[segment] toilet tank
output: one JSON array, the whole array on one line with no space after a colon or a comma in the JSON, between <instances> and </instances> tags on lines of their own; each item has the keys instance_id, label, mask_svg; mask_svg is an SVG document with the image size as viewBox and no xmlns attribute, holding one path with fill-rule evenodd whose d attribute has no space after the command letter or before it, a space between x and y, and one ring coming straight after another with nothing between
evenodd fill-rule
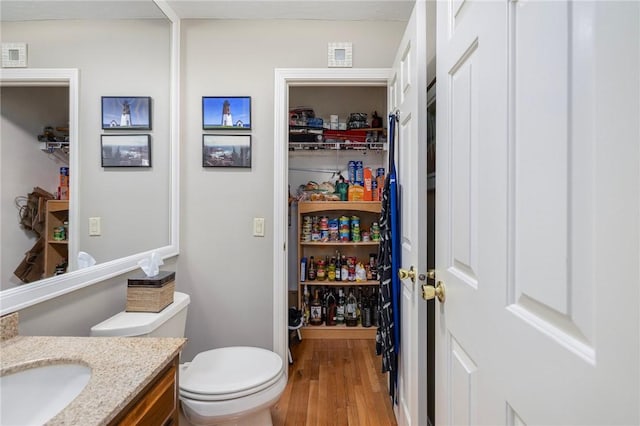
<instances>
[{"instance_id":1,"label":"toilet tank","mask_svg":"<svg viewBox=\"0 0 640 426\"><path fill-rule=\"evenodd\" d=\"M94 336L153 337L184 337L185 331L187 311L190 300L190 296L184 293L174 292L174 302L158 313L140 312L129 312L123 311L92 327L90 335Z\"/></svg>"}]
</instances>

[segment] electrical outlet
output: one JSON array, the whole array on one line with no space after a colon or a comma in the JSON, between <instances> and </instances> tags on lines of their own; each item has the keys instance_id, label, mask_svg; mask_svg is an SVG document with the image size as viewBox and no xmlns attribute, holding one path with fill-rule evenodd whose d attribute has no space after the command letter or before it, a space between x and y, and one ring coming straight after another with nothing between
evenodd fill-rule
<instances>
[{"instance_id":1,"label":"electrical outlet","mask_svg":"<svg viewBox=\"0 0 640 426\"><path fill-rule=\"evenodd\" d=\"M90 217L89 220L89 235L92 236L100 236L101 234L101 218L99 217Z\"/></svg>"},{"instance_id":2,"label":"electrical outlet","mask_svg":"<svg viewBox=\"0 0 640 426\"><path fill-rule=\"evenodd\" d=\"M263 218L254 218L253 225L253 235L259 237L264 237L264 232L265 232L264 228L265 224L265 219Z\"/></svg>"}]
</instances>

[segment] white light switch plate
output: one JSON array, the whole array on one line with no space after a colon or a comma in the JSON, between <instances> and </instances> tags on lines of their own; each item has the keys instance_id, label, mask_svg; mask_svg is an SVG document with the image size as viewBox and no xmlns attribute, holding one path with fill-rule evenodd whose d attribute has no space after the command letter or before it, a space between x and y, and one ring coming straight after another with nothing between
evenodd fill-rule
<instances>
[{"instance_id":1,"label":"white light switch plate","mask_svg":"<svg viewBox=\"0 0 640 426\"><path fill-rule=\"evenodd\" d=\"M259 237L264 237L264 232L265 232L264 228L265 224L265 219L263 218L254 218L253 225L253 235Z\"/></svg>"},{"instance_id":2,"label":"white light switch plate","mask_svg":"<svg viewBox=\"0 0 640 426\"><path fill-rule=\"evenodd\" d=\"M90 217L89 220L89 235L92 236L100 236L101 234L101 218L99 217Z\"/></svg>"}]
</instances>

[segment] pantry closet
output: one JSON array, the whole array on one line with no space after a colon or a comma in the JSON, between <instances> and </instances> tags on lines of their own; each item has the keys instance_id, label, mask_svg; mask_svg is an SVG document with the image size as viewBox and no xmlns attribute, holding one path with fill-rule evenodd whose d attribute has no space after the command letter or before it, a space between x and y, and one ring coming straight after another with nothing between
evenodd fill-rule
<instances>
[{"instance_id":1,"label":"pantry closet","mask_svg":"<svg viewBox=\"0 0 640 426\"><path fill-rule=\"evenodd\" d=\"M366 194L366 201L356 194L341 200L335 183L343 179L349 183L364 180L360 170L349 170L349 165L359 162L372 173L372 182L368 180L366 187L376 191L376 175L387 169L387 81L370 81L339 83L327 81L310 84L290 86L288 92L289 125L288 144L288 187L290 196L288 230L288 306L297 308L307 315L302 332L303 338L375 338L375 318L369 317L377 288L375 264L378 248L377 238L373 238L372 231L379 219L379 200L375 194ZM336 305L340 305L340 290L345 298L345 307L336 306L338 311L337 325L331 321L325 296L331 292L335 298ZM317 290L322 308L322 319L313 326L308 317L321 307L310 308ZM338 218L349 218L349 231L358 226L356 233L337 234ZM324 218L331 224L333 230L321 236L316 221ZM321 265L323 275L309 277L310 256L314 256L314 267ZM351 273L361 272L362 276L341 277L341 270L335 271L336 262L345 273L350 270L343 262L352 263ZM354 309L357 325L347 324L342 315ZM313 241L303 228L304 219L314 223ZM347 303L350 295L356 299L356 307Z\"/></svg>"}]
</instances>

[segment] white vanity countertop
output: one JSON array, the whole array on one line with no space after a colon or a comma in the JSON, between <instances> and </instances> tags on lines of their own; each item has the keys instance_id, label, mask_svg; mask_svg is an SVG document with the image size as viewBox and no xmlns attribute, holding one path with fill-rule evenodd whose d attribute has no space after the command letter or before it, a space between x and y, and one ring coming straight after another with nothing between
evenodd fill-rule
<instances>
[{"instance_id":1,"label":"white vanity countertop","mask_svg":"<svg viewBox=\"0 0 640 426\"><path fill-rule=\"evenodd\" d=\"M32 367L64 362L81 363L91 367L92 373L89 383L76 398L61 412L47 423L47 425L106 425L120 413L182 349L186 342L185 338L119 337L69 337L47 336L18 336L0 343L0 376Z\"/></svg>"}]
</instances>

